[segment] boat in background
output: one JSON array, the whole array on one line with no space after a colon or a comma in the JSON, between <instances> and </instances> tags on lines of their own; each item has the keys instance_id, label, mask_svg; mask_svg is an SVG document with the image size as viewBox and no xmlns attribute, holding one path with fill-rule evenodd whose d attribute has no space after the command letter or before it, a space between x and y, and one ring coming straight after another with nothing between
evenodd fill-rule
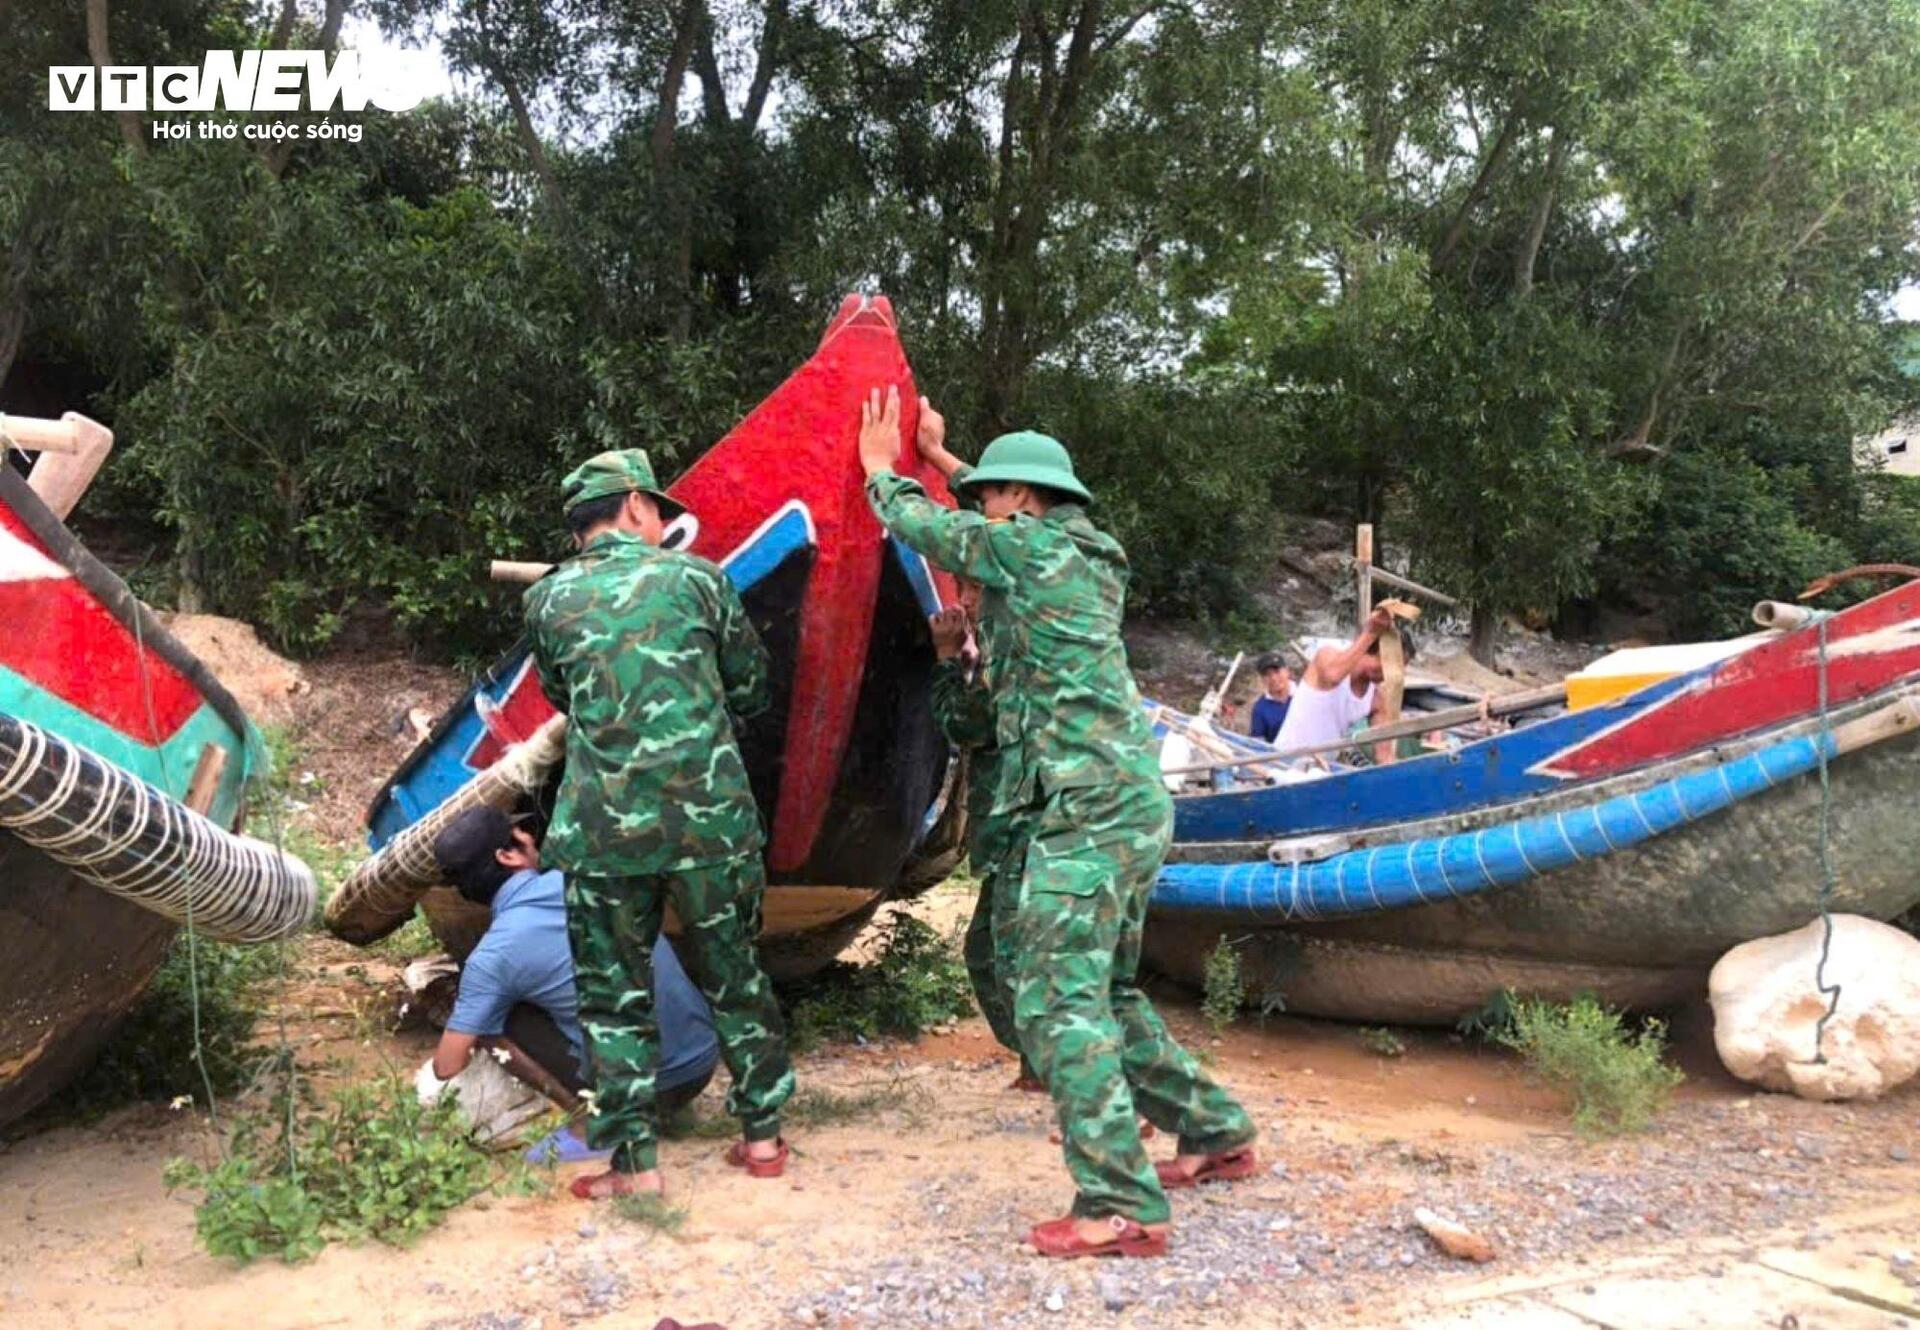
<instances>
[{"instance_id":1,"label":"boat in background","mask_svg":"<svg viewBox=\"0 0 1920 1330\"><path fill-rule=\"evenodd\" d=\"M0 418L0 434L12 445L44 450L30 478L0 459L0 852L0 1126L34 1108L89 1062L162 962L179 924L188 920L206 937L264 942L299 931L312 915L315 882L303 863L235 832L258 743L241 708L201 664L161 626L120 579L91 556L62 522L107 454L112 435L92 421L71 414L60 422Z\"/></svg>"},{"instance_id":2,"label":"boat in background","mask_svg":"<svg viewBox=\"0 0 1920 1330\"><path fill-rule=\"evenodd\" d=\"M1145 954L1161 971L1198 984L1208 954L1224 940L1236 948L1253 991L1281 995L1289 1011L1359 1020L1452 1023L1505 987L1561 999L1586 990L1624 1007L1656 1007L1702 993L1707 969L1735 944L1799 927L1818 910L1823 776L1830 782L1832 909L1888 919L1920 902L1920 865L1913 853L1913 813L1920 791L1920 583L1914 582L1635 690L1450 750L1378 767L1345 768L1312 780L1176 797L1175 845L1155 889Z\"/></svg>"},{"instance_id":3,"label":"boat in background","mask_svg":"<svg viewBox=\"0 0 1920 1330\"><path fill-rule=\"evenodd\" d=\"M937 501L951 504L943 479L914 449L918 397L888 301L850 295L829 325L815 354L667 489L688 511L669 526L664 544L710 558L728 573L772 658L773 705L742 728L741 742L756 799L769 826L763 958L776 976L806 974L833 959L889 896L938 882L960 857L964 800L947 797L954 780L948 749L930 714L933 652L926 618L953 599L950 579L884 533L866 500L857 449L860 403L874 386L896 385L903 401L901 473L917 477ZM369 841L377 852L329 903L328 926L350 941L367 942L403 924L416 898L442 945L463 956L487 926L487 915L441 884L410 832L554 718L524 644L518 644L448 711L376 796L368 813ZM544 795L505 781L473 797L549 805L559 771L546 768Z\"/></svg>"}]
</instances>

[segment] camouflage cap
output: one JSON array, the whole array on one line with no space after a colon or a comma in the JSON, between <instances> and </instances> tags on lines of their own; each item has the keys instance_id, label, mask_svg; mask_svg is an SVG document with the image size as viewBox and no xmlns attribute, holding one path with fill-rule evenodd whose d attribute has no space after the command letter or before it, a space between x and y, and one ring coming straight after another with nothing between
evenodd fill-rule
<instances>
[{"instance_id":1,"label":"camouflage cap","mask_svg":"<svg viewBox=\"0 0 1920 1330\"><path fill-rule=\"evenodd\" d=\"M645 451L639 448L604 451L582 463L562 481L563 511L569 512L581 503L612 495L636 492L647 494L659 505L663 521L670 521L685 511L684 507L658 487L650 461Z\"/></svg>"}]
</instances>

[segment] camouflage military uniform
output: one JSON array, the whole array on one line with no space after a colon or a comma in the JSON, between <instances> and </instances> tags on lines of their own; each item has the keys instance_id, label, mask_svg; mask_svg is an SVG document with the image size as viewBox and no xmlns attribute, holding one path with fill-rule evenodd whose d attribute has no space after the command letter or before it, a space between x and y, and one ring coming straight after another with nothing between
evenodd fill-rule
<instances>
[{"instance_id":1,"label":"camouflage military uniform","mask_svg":"<svg viewBox=\"0 0 1920 1330\"><path fill-rule=\"evenodd\" d=\"M1002 768L994 784L994 811L1014 812L1029 828L1011 941L1017 958L1016 1021L1024 1049L1056 1100L1077 1215L1163 1223L1170 1211L1138 1136L1136 1110L1161 1129L1178 1133L1183 1153L1216 1153L1250 1142L1257 1134L1246 1114L1171 1037L1136 981L1148 895L1171 838L1171 801L1160 782L1148 724L1127 666L1119 631L1128 570L1119 544L1093 526L1079 503L1059 503L1044 517L996 521L939 507L910 479L885 473L868 479L868 497L890 532L937 564L982 583L987 666Z\"/></svg>"},{"instance_id":2,"label":"camouflage military uniform","mask_svg":"<svg viewBox=\"0 0 1920 1330\"><path fill-rule=\"evenodd\" d=\"M1012 814L993 812L992 803L999 761L990 696L981 677L970 678L960 659L937 662L931 691L934 716L948 742L968 752L967 854L980 885L978 898L964 941L964 957L976 1000L996 1039L1009 1050L1021 1052L1013 1014L1013 959L1009 943L1019 865L1007 863L1015 846Z\"/></svg>"},{"instance_id":3,"label":"camouflage military uniform","mask_svg":"<svg viewBox=\"0 0 1920 1330\"><path fill-rule=\"evenodd\" d=\"M614 1168L642 1172L655 1166L654 1079L660 1049L652 1005L650 954L668 901L682 923L690 971L708 997L721 1050L734 1081L727 1103L753 1141L779 1136L778 1110L794 1089L781 1014L754 951L764 879L762 830L728 712L751 716L769 704L768 659L730 582L707 560L656 548L625 532L610 530L527 591L525 618L541 683L555 705L570 715L564 776L542 858L568 873L568 915L582 1026L595 1067L595 1112L587 1125L590 1144L615 1150Z\"/></svg>"}]
</instances>

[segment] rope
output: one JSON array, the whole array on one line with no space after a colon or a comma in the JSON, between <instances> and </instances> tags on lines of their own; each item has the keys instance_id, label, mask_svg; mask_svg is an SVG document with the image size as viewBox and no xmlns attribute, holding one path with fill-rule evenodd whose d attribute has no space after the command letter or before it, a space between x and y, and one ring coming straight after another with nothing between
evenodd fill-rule
<instances>
[{"instance_id":1,"label":"rope","mask_svg":"<svg viewBox=\"0 0 1920 1330\"><path fill-rule=\"evenodd\" d=\"M224 941L270 942L300 931L312 913L316 886L311 871L298 860L260 842L233 835L107 759L18 717L0 712L0 825L111 893Z\"/></svg>"},{"instance_id":2,"label":"rope","mask_svg":"<svg viewBox=\"0 0 1920 1330\"><path fill-rule=\"evenodd\" d=\"M1818 767L1820 794L1818 841L1821 880L1818 901L1822 932L1821 948L1816 970L1816 989L1828 1000L1826 1009L1816 1023L1813 1065L1824 1065L1824 1031L1837 1010L1842 985L1828 983L1826 975L1834 933L1831 905L1835 887L1835 878L1831 858L1831 792L1827 745L1822 742ZM1826 615L1817 622L1818 680L1818 710L1822 739L1831 733L1829 715L1828 630Z\"/></svg>"},{"instance_id":3,"label":"rope","mask_svg":"<svg viewBox=\"0 0 1920 1330\"><path fill-rule=\"evenodd\" d=\"M203 1054L201 1002L198 957L198 937L194 919L192 892L187 893L185 925L188 954L191 1042L191 1059L199 1073L207 1101L209 1120L217 1135L219 1131L217 1098ZM150 739L156 754L164 792L171 794L173 785L153 699L141 616L136 614L133 619L137 662Z\"/></svg>"}]
</instances>

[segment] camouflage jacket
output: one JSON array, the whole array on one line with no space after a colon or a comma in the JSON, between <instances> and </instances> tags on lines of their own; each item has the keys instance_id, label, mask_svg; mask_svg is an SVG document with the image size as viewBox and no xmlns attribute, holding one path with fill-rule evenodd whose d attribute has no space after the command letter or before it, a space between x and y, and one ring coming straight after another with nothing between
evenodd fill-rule
<instances>
[{"instance_id":1,"label":"camouflage jacket","mask_svg":"<svg viewBox=\"0 0 1920 1330\"><path fill-rule=\"evenodd\" d=\"M888 531L938 565L981 582L986 683L993 698L996 742L1001 754L992 807L1001 812L1022 808L1061 789L1097 786L1128 778L1159 780L1152 733L1127 663L1120 628L1129 568L1119 543L1093 526L1081 504L1057 504L1043 520L1022 516L996 523L977 513L950 510L933 503L915 480L884 473L867 481L868 498Z\"/></svg>"},{"instance_id":2,"label":"camouflage jacket","mask_svg":"<svg viewBox=\"0 0 1920 1330\"><path fill-rule=\"evenodd\" d=\"M1000 764L993 701L986 685L983 660L971 673L960 658L936 661L932 684L932 708L935 720L949 743L968 752L967 803L970 824L975 825L992 813Z\"/></svg>"},{"instance_id":3,"label":"camouflage jacket","mask_svg":"<svg viewBox=\"0 0 1920 1330\"><path fill-rule=\"evenodd\" d=\"M528 590L523 605L541 686L555 706L570 716L564 775L543 855L547 865L594 876L643 875L708 864L759 850L764 836L729 712L745 718L765 709L770 699L768 657L727 575L703 558L658 549L624 533L610 531Z\"/></svg>"}]
</instances>

